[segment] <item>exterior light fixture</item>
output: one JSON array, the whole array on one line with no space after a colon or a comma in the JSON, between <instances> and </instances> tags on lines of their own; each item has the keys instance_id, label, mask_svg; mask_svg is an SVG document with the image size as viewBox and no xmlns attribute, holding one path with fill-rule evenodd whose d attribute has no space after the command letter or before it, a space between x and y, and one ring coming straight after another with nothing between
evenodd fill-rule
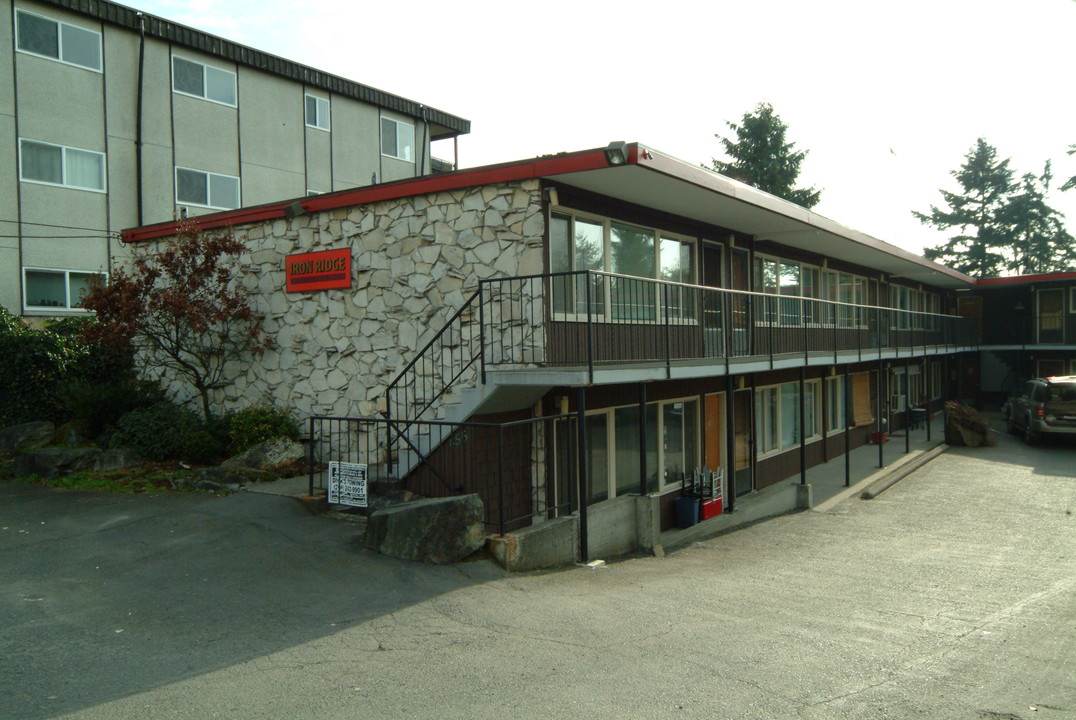
<instances>
[{"instance_id":1,"label":"exterior light fixture","mask_svg":"<svg viewBox=\"0 0 1076 720\"><path fill-rule=\"evenodd\" d=\"M303 214L305 211L299 200L285 206L283 212L286 219L290 220Z\"/></svg>"},{"instance_id":2,"label":"exterior light fixture","mask_svg":"<svg viewBox=\"0 0 1076 720\"><path fill-rule=\"evenodd\" d=\"M628 160L628 152L627 143L623 141L615 141L610 143L604 151L608 163L613 166L617 166L626 164Z\"/></svg>"}]
</instances>

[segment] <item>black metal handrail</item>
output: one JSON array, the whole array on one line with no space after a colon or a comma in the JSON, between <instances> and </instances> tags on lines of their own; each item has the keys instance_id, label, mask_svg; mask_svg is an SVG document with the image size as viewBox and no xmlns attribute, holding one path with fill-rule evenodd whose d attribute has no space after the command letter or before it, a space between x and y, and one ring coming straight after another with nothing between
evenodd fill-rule
<instances>
[{"instance_id":1,"label":"black metal handrail","mask_svg":"<svg viewBox=\"0 0 1076 720\"><path fill-rule=\"evenodd\" d=\"M476 306L480 307L479 292L475 291L386 387L386 406L384 414L406 432L408 423L421 419L480 358L482 322L473 322L473 312Z\"/></svg>"},{"instance_id":2,"label":"black metal handrail","mask_svg":"<svg viewBox=\"0 0 1076 720\"><path fill-rule=\"evenodd\" d=\"M537 517L551 518L570 514L578 506L577 414L566 414L498 423L431 421L413 420L409 427L418 433L435 435L442 440L436 448L425 454L412 447L416 462L413 466L394 459L394 451L406 452L399 444L397 424L386 418L314 416L309 419L309 494L327 491L325 465L331 461L365 465L369 494L374 497L405 489L427 498L476 493L482 499L485 511L484 523L501 534L530 523ZM535 458L546 458L545 463L554 462L553 441L557 436L559 465L555 474L547 464L544 473L535 474Z\"/></svg>"},{"instance_id":3,"label":"black metal handrail","mask_svg":"<svg viewBox=\"0 0 1076 720\"><path fill-rule=\"evenodd\" d=\"M586 366L593 372L594 365L661 362L668 367L677 360L717 359L768 358L790 354L833 353L835 363L840 352L854 352L861 358L864 352L890 350L900 353L922 347L970 346L978 343L974 321L956 316L817 299L710 287L596 271L579 271L482 280L480 285L483 325L482 365Z\"/></svg>"}]
</instances>

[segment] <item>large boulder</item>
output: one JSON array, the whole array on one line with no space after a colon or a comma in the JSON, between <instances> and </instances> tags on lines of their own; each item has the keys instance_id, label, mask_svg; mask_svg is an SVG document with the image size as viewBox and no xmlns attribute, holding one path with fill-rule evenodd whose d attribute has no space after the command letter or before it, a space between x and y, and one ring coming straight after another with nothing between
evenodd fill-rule
<instances>
[{"instance_id":1,"label":"large boulder","mask_svg":"<svg viewBox=\"0 0 1076 720\"><path fill-rule=\"evenodd\" d=\"M382 554L402 559L437 564L445 564L459 561L483 547L486 537L483 521L484 508L481 499L475 494L456 497L428 499L405 503L371 513L368 519L366 534L366 546Z\"/></svg>"},{"instance_id":2,"label":"large boulder","mask_svg":"<svg viewBox=\"0 0 1076 720\"><path fill-rule=\"evenodd\" d=\"M120 469L132 467L143 464L144 460L138 453L129 448L116 448L103 451L94 459L93 470L100 472Z\"/></svg>"},{"instance_id":3,"label":"large boulder","mask_svg":"<svg viewBox=\"0 0 1076 720\"><path fill-rule=\"evenodd\" d=\"M288 438L282 437L263 442L223 462L221 467L228 468L252 468L260 470L271 470L275 468L293 465L303 460L305 456L305 450L301 444Z\"/></svg>"},{"instance_id":4,"label":"large boulder","mask_svg":"<svg viewBox=\"0 0 1076 720\"><path fill-rule=\"evenodd\" d=\"M121 448L104 451L95 447L50 447L41 449L26 451L16 457L12 463L11 469L14 477L26 477L35 475L45 480L49 480L76 472L83 471L102 472L136 466L144 462L133 450Z\"/></svg>"},{"instance_id":5,"label":"large boulder","mask_svg":"<svg viewBox=\"0 0 1076 720\"><path fill-rule=\"evenodd\" d=\"M0 453L17 452L27 448L47 445L52 442L55 434L55 427L52 422L38 421L9 426L0 430Z\"/></svg>"},{"instance_id":6,"label":"large boulder","mask_svg":"<svg viewBox=\"0 0 1076 720\"><path fill-rule=\"evenodd\" d=\"M15 458L11 466L11 471L14 477L22 477L37 476L45 480L49 480L75 472L95 469L95 464L103 453L99 448L70 448L54 447L24 452Z\"/></svg>"}]
</instances>

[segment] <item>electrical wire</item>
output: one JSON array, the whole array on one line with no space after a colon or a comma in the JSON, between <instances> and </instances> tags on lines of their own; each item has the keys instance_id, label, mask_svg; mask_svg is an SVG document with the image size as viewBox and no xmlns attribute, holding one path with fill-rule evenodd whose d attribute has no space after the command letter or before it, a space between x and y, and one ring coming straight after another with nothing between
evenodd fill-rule
<instances>
[{"instance_id":1,"label":"electrical wire","mask_svg":"<svg viewBox=\"0 0 1076 720\"><path fill-rule=\"evenodd\" d=\"M88 231L102 233L108 233L113 234L111 230L100 228L96 228L40 223L7 219L0 219L0 223L5 223L25 225L30 225L40 227L46 227L60 229ZM11 236L3 236L6 237L13 237Z\"/></svg>"}]
</instances>

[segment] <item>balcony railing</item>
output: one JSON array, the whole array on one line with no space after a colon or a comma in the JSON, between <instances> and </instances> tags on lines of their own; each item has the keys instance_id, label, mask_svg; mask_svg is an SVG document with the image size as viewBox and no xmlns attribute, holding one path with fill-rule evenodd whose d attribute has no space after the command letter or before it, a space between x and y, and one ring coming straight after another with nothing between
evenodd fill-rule
<instances>
[{"instance_id":1,"label":"balcony railing","mask_svg":"<svg viewBox=\"0 0 1076 720\"><path fill-rule=\"evenodd\" d=\"M739 359L834 355L834 361L851 353L862 357L880 351L907 352L977 344L975 322L960 317L814 299L715 288L591 271L484 280L479 285L483 369L511 366L589 367L649 363L712 360L729 365Z\"/></svg>"}]
</instances>

